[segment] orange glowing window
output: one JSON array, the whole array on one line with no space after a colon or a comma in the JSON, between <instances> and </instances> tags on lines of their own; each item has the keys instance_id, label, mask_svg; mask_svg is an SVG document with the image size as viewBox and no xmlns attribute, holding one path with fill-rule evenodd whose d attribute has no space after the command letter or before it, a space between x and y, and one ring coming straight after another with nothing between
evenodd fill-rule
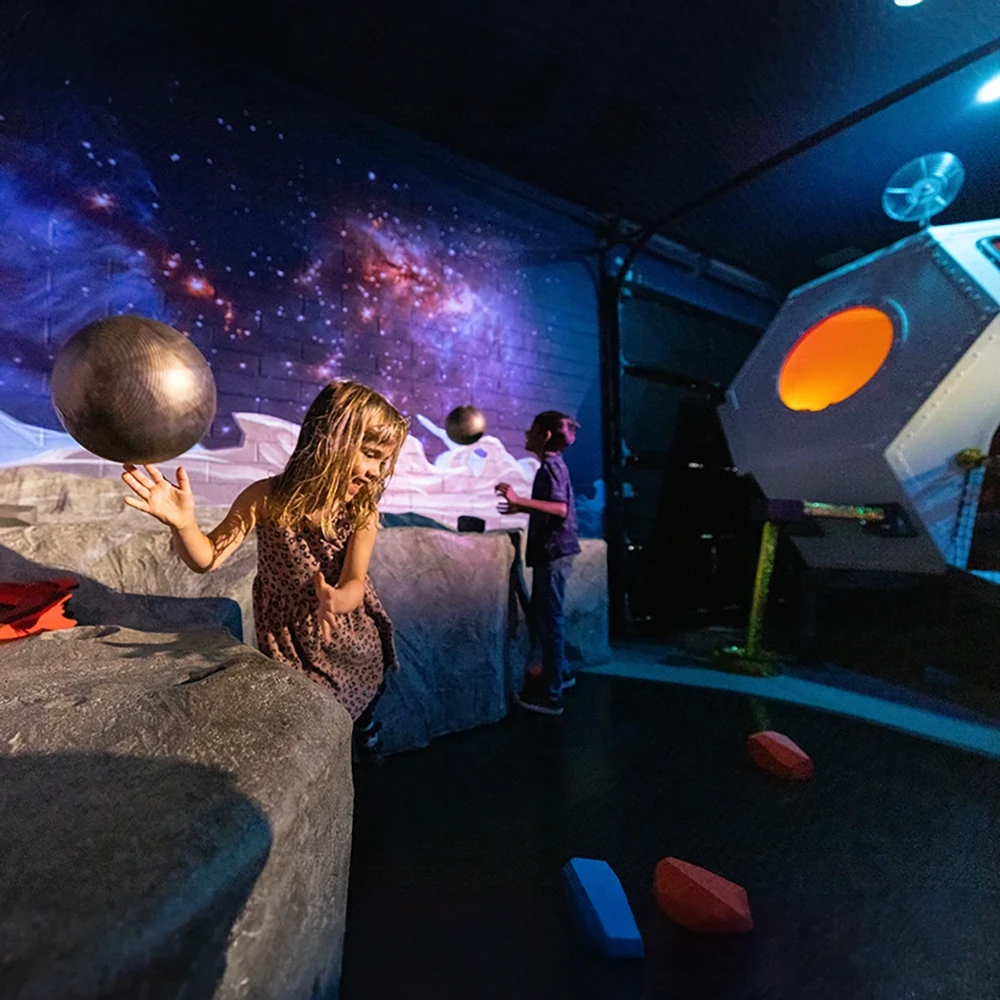
<instances>
[{"instance_id":1,"label":"orange glowing window","mask_svg":"<svg viewBox=\"0 0 1000 1000\"><path fill-rule=\"evenodd\" d=\"M781 399L791 410L818 411L846 400L870 381L883 365L892 347L894 332L893 320L883 311L869 307L853 307L829 316L802 335L786 356L779 375L778 390Z\"/></svg>"}]
</instances>

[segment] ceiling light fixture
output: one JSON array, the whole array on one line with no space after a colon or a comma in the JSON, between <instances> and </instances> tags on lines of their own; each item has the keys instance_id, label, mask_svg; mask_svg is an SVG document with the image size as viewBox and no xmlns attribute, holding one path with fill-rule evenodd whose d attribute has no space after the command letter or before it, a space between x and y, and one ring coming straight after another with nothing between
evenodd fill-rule
<instances>
[{"instance_id":1,"label":"ceiling light fixture","mask_svg":"<svg viewBox=\"0 0 1000 1000\"><path fill-rule=\"evenodd\" d=\"M896 6L907 7L914 6L922 2L922 0L895 0Z\"/></svg>"},{"instance_id":2,"label":"ceiling light fixture","mask_svg":"<svg viewBox=\"0 0 1000 1000\"><path fill-rule=\"evenodd\" d=\"M983 85L976 96L979 103L991 103L1000 100L1000 75L997 75Z\"/></svg>"}]
</instances>

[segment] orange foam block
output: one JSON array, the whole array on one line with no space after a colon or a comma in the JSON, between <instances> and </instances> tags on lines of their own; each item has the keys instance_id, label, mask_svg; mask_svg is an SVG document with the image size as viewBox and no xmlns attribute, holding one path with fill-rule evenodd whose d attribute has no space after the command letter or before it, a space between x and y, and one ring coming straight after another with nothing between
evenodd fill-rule
<instances>
[{"instance_id":1,"label":"orange foam block","mask_svg":"<svg viewBox=\"0 0 1000 1000\"><path fill-rule=\"evenodd\" d=\"M761 768L787 780L806 780L814 774L814 766L812 760L799 746L786 736L775 731L763 731L751 735L747 742L747 748L752 759Z\"/></svg>"},{"instance_id":2,"label":"orange foam block","mask_svg":"<svg viewBox=\"0 0 1000 1000\"><path fill-rule=\"evenodd\" d=\"M657 864L654 877L654 886L657 906L668 918L690 931L705 934L737 934L751 931L754 925L746 891L740 886L704 869L672 857L666 857Z\"/></svg>"}]
</instances>

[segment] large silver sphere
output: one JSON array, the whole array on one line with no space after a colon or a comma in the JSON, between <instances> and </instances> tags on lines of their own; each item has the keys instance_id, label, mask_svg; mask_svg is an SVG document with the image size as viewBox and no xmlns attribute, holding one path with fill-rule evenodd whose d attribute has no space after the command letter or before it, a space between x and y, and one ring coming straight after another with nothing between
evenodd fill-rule
<instances>
[{"instance_id":1,"label":"large silver sphere","mask_svg":"<svg viewBox=\"0 0 1000 1000\"><path fill-rule=\"evenodd\" d=\"M114 316L89 324L71 337L57 356L51 378L51 394L56 413L68 433L84 448L110 462L158 463L179 456L201 440L214 419L217 397L213 374L204 356L184 335L166 324L139 316Z\"/></svg>"},{"instance_id":2,"label":"large silver sphere","mask_svg":"<svg viewBox=\"0 0 1000 1000\"><path fill-rule=\"evenodd\" d=\"M476 407L469 405L457 407L446 416L445 429L448 436L455 443L461 445L468 445L476 442L482 437L486 429L486 419L483 413Z\"/></svg>"}]
</instances>

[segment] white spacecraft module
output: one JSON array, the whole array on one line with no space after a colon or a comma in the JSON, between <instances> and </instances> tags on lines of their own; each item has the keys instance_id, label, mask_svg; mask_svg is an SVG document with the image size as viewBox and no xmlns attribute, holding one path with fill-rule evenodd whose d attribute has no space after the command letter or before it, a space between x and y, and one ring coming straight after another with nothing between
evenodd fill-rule
<instances>
[{"instance_id":1,"label":"white spacecraft module","mask_svg":"<svg viewBox=\"0 0 1000 1000\"><path fill-rule=\"evenodd\" d=\"M795 538L805 562L814 567L940 573L951 563L965 564L953 551L957 520L962 514L965 473L954 460L958 452L973 447L988 453L1000 420L1000 219L930 228L793 291L731 385L719 414L738 470L753 475L768 498L855 505L896 505L910 531L880 534L851 521L824 520L815 536Z\"/></svg>"}]
</instances>

